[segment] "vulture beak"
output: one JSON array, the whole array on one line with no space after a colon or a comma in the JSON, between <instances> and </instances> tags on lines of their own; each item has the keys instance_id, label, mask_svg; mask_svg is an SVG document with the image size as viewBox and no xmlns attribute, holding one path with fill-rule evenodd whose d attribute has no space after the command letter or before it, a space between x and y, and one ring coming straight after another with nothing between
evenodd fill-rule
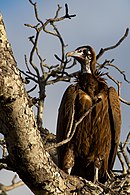
<instances>
[{"instance_id":1,"label":"vulture beak","mask_svg":"<svg viewBox=\"0 0 130 195\"><path fill-rule=\"evenodd\" d=\"M73 52L69 52L65 55L68 57L74 57L75 55L75 51L71 51Z\"/></svg>"},{"instance_id":2,"label":"vulture beak","mask_svg":"<svg viewBox=\"0 0 130 195\"><path fill-rule=\"evenodd\" d=\"M78 53L76 52L78 51L71 51L73 52L69 52L65 55L68 57L73 57L78 60L78 59L82 59L82 55Z\"/></svg>"}]
</instances>

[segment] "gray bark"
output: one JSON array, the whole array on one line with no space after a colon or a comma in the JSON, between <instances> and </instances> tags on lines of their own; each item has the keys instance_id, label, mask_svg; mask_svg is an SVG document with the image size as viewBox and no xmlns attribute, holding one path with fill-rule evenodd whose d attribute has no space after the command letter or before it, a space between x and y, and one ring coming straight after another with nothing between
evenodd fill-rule
<instances>
[{"instance_id":1,"label":"gray bark","mask_svg":"<svg viewBox=\"0 0 130 195\"><path fill-rule=\"evenodd\" d=\"M21 76L19 71L10 46L9 42L8 42L2 17L0 15L0 111L0 131L5 137L6 142L9 154L8 159L8 166L13 170L17 172L20 177L31 190L37 195L42 194L59 194L64 192L69 193L71 185L74 190L77 184L78 178L72 181L68 179L68 176L58 169L51 159L49 154L45 151L40 134L39 130L38 130L34 114L31 107L29 105L29 98L24 87Z\"/></svg>"}]
</instances>

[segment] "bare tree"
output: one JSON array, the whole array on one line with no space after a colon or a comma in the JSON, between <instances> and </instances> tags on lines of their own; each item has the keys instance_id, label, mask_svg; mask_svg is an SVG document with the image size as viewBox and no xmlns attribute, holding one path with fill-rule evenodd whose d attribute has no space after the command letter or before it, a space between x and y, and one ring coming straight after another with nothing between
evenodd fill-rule
<instances>
[{"instance_id":1,"label":"bare tree","mask_svg":"<svg viewBox=\"0 0 130 195\"><path fill-rule=\"evenodd\" d=\"M65 6L65 15L59 17L59 13L62 7L58 6L55 16L43 22L39 17L37 8L37 4L29 0L30 4L33 6L36 18L38 23L36 25L26 24L26 26L35 30L35 35L28 38L32 44L32 48L30 53L29 60L25 55L25 63L27 70L26 71L19 71L11 48L7 38L3 21L2 16L0 16L0 97L0 131L5 137L0 141L3 151L3 157L0 161L0 168L15 171L24 182L14 182L13 178L11 186L5 186L1 184L0 189L3 194L9 190L25 183L35 195L48 194L110 194L127 193L128 189L129 166L128 153L130 152L127 146L129 141L129 134L124 144L120 144L120 150L118 155L121 160L123 169L122 170L122 174L113 174L105 185L98 183L94 184L85 180L86 179L68 175L58 168L56 164L56 152L55 148L70 141L75 132L76 125L87 115L89 111L75 124L71 137L61 143L55 144L55 136L46 129L43 126L44 101L46 96L46 86L62 81L68 82L77 75L77 72L72 73L68 73L68 69L70 69L75 65L75 61L72 62L67 59L65 53L65 44L63 38L55 24L58 22L75 17L75 14L69 14L67 3ZM44 59L40 54L38 46L39 35L43 32L43 31L59 39L61 46L61 57L54 55L58 61L58 64L50 66L46 64ZM107 48L101 49L97 56L97 60L107 51L115 48L120 45L127 36L129 31L127 28L125 33L119 41L114 45ZM125 81L129 83L124 72L114 65L112 61L106 61L98 65L99 70L104 68L113 67L123 75ZM120 83L113 78L106 72L106 76L113 80L117 85L121 101L129 105L130 105L128 101L122 99L120 93ZM39 97L30 97L29 93L38 88L39 92ZM28 92L23 85L29 83L33 81L34 85ZM34 59L35 54L39 61L39 64L35 64ZM37 113L35 118L33 107L37 108ZM52 31L48 30L49 24L52 28ZM25 76L24 80L21 76L21 72ZM120 153L123 154L123 158L120 158Z\"/></svg>"}]
</instances>

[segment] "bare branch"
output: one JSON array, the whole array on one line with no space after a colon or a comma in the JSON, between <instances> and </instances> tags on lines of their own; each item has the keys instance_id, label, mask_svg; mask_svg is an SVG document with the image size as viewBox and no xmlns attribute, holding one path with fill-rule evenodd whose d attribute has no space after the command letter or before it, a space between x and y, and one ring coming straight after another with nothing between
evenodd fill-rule
<instances>
[{"instance_id":1,"label":"bare branch","mask_svg":"<svg viewBox=\"0 0 130 195\"><path fill-rule=\"evenodd\" d=\"M128 134L125 141L123 147L123 151L125 149L127 144L129 143L130 144L129 140L130 138L130 133L128 133Z\"/></svg>"},{"instance_id":2,"label":"bare branch","mask_svg":"<svg viewBox=\"0 0 130 195\"><path fill-rule=\"evenodd\" d=\"M76 65L76 60L74 59L72 64L70 66L66 66L65 69L70 69ZM70 62L69 60L68 62Z\"/></svg>"},{"instance_id":3,"label":"bare branch","mask_svg":"<svg viewBox=\"0 0 130 195\"><path fill-rule=\"evenodd\" d=\"M36 72L39 79L40 76L38 68L37 68L33 62L33 59L34 53L37 47L37 44L39 36L39 31L37 31L36 34L35 41L30 41L33 43L33 47L30 53L30 57L29 61L32 66Z\"/></svg>"},{"instance_id":4,"label":"bare branch","mask_svg":"<svg viewBox=\"0 0 130 195\"><path fill-rule=\"evenodd\" d=\"M59 147L69 142L73 137L75 133L77 127L82 121L92 110L101 100L100 97L95 104L88 109L80 119L76 122L73 121L73 125L70 126L70 129L68 134L67 135L67 139L64 140L51 146L46 148L47 152L48 151L55 148ZM73 115L72 116L74 119ZM74 113L74 110L73 111Z\"/></svg>"},{"instance_id":5,"label":"bare branch","mask_svg":"<svg viewBox=\"0 0 130 195\"><path fill-rule=\"evenodd\" d=\"M57 34L58 39L59 38L61 45L62 57L62 61L61 59L62 63L64 61L65 53L65 49L64 51L65 45L63 39L59 31L55 25L53 24L55 23L51 23L51 24L56 32Z\"/></svg>"},{"instance_id":6,"label":"bare branch","mask_svg":"<svg viewBox=\"0 0 130 195\"><path fill-rule=\"evenodd\" d=\"M118 88L118 93L120 101L128 105L130 105L130 102L129 102L125 100L121 97L120 96L120 85L121 83L120 82L115 80L114 78L107 73L104 74L108 76L108 78L110 78L115 84L116 82L116 84Z\"/></svg>"},{"instance_id":7,"label":"bare branch","mask_svg":"<svg viewBox=\"0 0 130 195\"><path fill-rule=\"evenodd\" d=\"M30 55L29 61L31 66L32 66L36 73L37 77L37 82L39 85L39 97L37 115L37 119L38 127L41 128L42 126L42 120L44 107L45 91L45 86L47 85L47 81L49 80L51 76L54 76L54 73L57 69L57 66L55 70L55 71L54 70L54 66L49 67L48 65L44 64L45 59L42 59L42 58L39 53L37 45L38 43L39 35L42 30L45 32L57 37L60 41L61 45L62 55L61 63L58 67L61 70L59 74L55 74L55 77L57 77L53 83L54 83L60 80L63 75L65 74L64 71L66 64L68 63L67 60L68 59L64 60L65 56L65 45L62 37L59 31L55 25L54 23L57 22L61 21L67 18L70 19L73 17L77 16L75 15L70 15L68 10L68 6L69 5L65 4L65 15L61 17L59 17L59 13L61 9L61 8L58 4L58 8L54 17L54 18L47 19L45 22L41 22L43 21L39 18L38 12L37 5L35 2L34 4L32 0L29 0L34 9L35 17L39 23L36 25L25 24L25 26L32 28L36 31L36 35L34 36L29 37L29 39L33 45ZM33 61L34 53L36 53L38 58L40 62L40 66L42 74L42 76L40 76L40 72L38 68L34 63ZM27 61L25 61L25 63L29 72L28 73L22 73L28 78L26 79L35 81L34 80L32 77L32 75L27 75L31 73L30 69L28 67ZM52 31L46 29L46 28L49 23L55 29ZM48 69L50 71L46 72L45 72L44 67ZM52 83L52 82L53 81L49 82ZM40 24L40 28L39 26Z\"/></svg>"},{"instance_id":8,"label":"bare branch","mask_svg":"<svg viewBox=\"0 0 130 195\"><path fill-rule=\"evenodd\" d=\"M36 4L32 2L33 1L31 0L28 1L34 6Z\"/></svg>"},{"instance_id":9,"label":"bare branch","mask_svg":"<svg viewBox=\"0 0 130 195\"><path fill-rule=\"evenodd\" d=\"M43 69L44 65L47 69L49 67L44 64L45 59L42 59L41 55L40 55L37 45L34 49L34 51L36 51L37 56L40 61L40 67L43 75L44 73L44 67ZM34 45L38 44L35 42L38 42L38 39L36 40L37 39L33 40L34 38L34 36L30 37L29 39L33 44ZM36 30L37 32L37 29ZM40 33L40 32L39 31L39 33Z\"/></svg>"},{"instance_id":10,"label":"bare branch","mask_svg":"<svg viewBox=\"0 0 130 195\"><path fill-rule=\"evenodd\" d=\"M125 81L130 84L130 83L129 79L128 81L125 74L125 71L121 70L114 64L112 64L113 60L109 61L107 60L106 59L104 63L100 65L98 63L99 67L98 69L100 69L104 68L109 69L106 67L113 67L122 75L123 75Z\"/></svg>"},{"instance_id":11,"label":"bare branch","mask_svg":"<svg viewBox=\"0 0 130 195\"><path fill-rule=\"evenodd\" d=\"M1 190L3 194L4 193L8 191L10 191L16 188L24 185L24 182L21 181L15 182L16 176L14 176L14 178L12 180L12 184L8 186L1 184L0 185L0 192Z\"/></svg>"},{"instance_id":12,"label":"bare branch","mask_svg":"<svg viewBox=\"0 0 130 195\"><path fill-rule=\"evenodd\" d=\"M28 72L26 73L23 71L19 69L20 72L24 75L25 75L27 80L31 80L37 83L38 83L38 80L33 77L29 75L29 73L34 74L32 72ZM37 77L36 74L35 77ZM34 75L33 74L33 76L34 76Z\"/></svg>"},{"instance_id":13,"label":"bare branch","mask_svg":"<svg viewBox=\"0 0 130 195\"><path fill-rule=\"evenodd\" d=\"M120 45L125 39L128 35L129 31L129 28L127 28L125 32L125 33L118 42L114 45L103 49L102 47L97 56L97 60L107 51L114 49Z\"/></svg>"},{"instance_id":14,"label":"bare branch","mask_svg":"<svg viewBox=\"0 0 130 195\"><path fill-rule=\"evenodd\" d=\"M45 25L46 27L49 23L54 22L58 22L64 20L66 18L72 19L70 18L77 16L74 14L72 15L68 14L68 6L69 5L65 4L65 15L61 17L56 17L48 19L43 25L42 27L45 28ZM58 7L58 9L59 9L59 8Z\"/></svg>"},{"instance_id":15,"label":"bare branch","mask_svg":"<svg viewBox=\"0 0 130 195\"><path fill-rule=\"evenodd\" d=\"M122 167L122 171L125 175L127 173L127 169L126 166L127 166L129 170L130 166L130 163L127 152L127 145L130 144L130 134L129 132L124 143L120 143L119 148L117 155L120 161Z\"/></svg>"},{"instance_id":16,"label":"bare branch","mask_svg":"<svg viewBox=\"0 0 130 195\"><path fill-rule=\"evenodd\" d=\"M31 72L29 67L28 64L27 56L25 55L24 54L25 63L26 67L29 72Z\"/></svg>"},{"instance_id":17,"label":"bare branch","mask_svg":"<svg viewBox=\"0 0 130 195\"><path fill-rule=\"evenodd\" d=\"M117 152L117 155L121 164L122 168L122 173L126 174L127 173L127 169L125 165L125 162L120 152Z\"/></svg>"},{"instance_id":18,"label":"bare branch","mask_svg":"<svg viewBox=\"0 0 130 195\"><path fill-rule=\"evenodd\" d=\"M129 102L126 100L120 97L119 97L121 102L127 104L125 105L130 105L130 102Z\"/></svg>"},{"instance_id":19,"label":"bare branch","mask_svg":"<svg viewBox=\"0 0 130 195\"><path fill-rule=\"evenodd\" d=\"M33 0L30 0L28 1L32 4L30 5L33 5L36 19L37 19L37 21L43 25L42 19L41 21L38 15L37 5L36 1L34 4L32 1Z\"/></svg>"},{"instance_id":20,"label":"bare branch","mask_svg":"<svg viewBox=\"0 0 130 195\"><path fill-rule=\"evenodd\" d=\"M56 14L54 18L58 18L59 13L62 8L58 3L58 8L56 12Z\"/></svg>"},{"instance_id":21,"label":"bare branch","mask_svg":"<svg viewBox=\"0 0 130 195\"><path fill-rule=\"evenodd\" d=\"M64 74L65 76L58 76L54 79L50 80L46 82L46 85L50 85L60 81L69 82L70 82L71 78L76 78L79 73L79 71L69 74L66 72L64 72ZM61 75L63 74L61 71Z\"/></svg>"},{"instance_id":22,"label":"bare branch","mask_svg":"<svg viewBox=\"0 0 130 195\"><path fill-rule=\"evenodd\" d=\"M28 94L36 89L37 85L34 86L34 87L27 91Z\"/></svg>"},{"instance_id":23,"label":"bare branch","mask_svg":"<svg viewBox=\"0 0 130 195\"><path fill-rule=\"evenodd\" d=\"M45 31L46 31L45 27L50 23L54 22L58 22L63 20L67 18L70 19L76 16L75 14L71 15L68 13L68 6L69 5L65 4L65 15L61 17L58 17L59 12L61 8L58 4L58 10L57 8L56 14L54 18L47 19L46 22L43 23L41 19L40 21L38 14L37 5L36 3L32 3L32 1L30 0L28 1L33 5L35 13L35 16L38 22L40 22L42 26L39 28L39 32L40 31L43 29ZM35 28L30 25L28 26L26 23L25 25L29 27ZM51 31L50 34L53 34L54 35ZM36 26L35 27L36 29Z\"/></svg>"},{"instance_id":24,"label":"bare branch","mask_svg":"<svg viewBox=\"0 0 130 195\"><path fill-rule=\"evenodd\" d=\"M120 144L120 149L124 158L125 162L129 168L130 165L130 162L128 156L127 155L127 151L126 147L129 143L130 145L130 133L128 133L128 134L124 143L125 144Z\"/></svg>"},{"instance_id":25,"label":"bare branch","mask_svg":"<svg viewBox=\"0 0 130 195\"><path fill-rule=\"evenodd\" d=\"M65 4L65 9L66 13L64 17L67 18L72 19L70 18L77 16L75 14L73 15L69 15L68 6L69 5Z\"/></svg>"}]
</instances>

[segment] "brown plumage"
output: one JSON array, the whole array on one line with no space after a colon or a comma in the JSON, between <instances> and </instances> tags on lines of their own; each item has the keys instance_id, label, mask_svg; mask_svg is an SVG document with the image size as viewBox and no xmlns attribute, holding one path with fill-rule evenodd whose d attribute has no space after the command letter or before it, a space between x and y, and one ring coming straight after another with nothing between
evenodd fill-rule
<instances>
[{"instance_id":1,"label":"brown plumage","mask_svg":"<svg viewBox=\"0 0 130 195\"><path fill-rule=\"evenodd\" d=\"M78 76L77 83L69 86L65 92L63 96L59 110L58 120L57 125L57 132L56 134L57 142L59 142L66 139L71 128L84 114L90 107L96 103L99 98L100 100L92 110L83 120L77 127L74 135L70 142L58 148L58 161L59 167L67 173L80 176L89 180L94 181L97 177L97 168L98 170L98 178L100 182L105 182L107 178L107 171L108 173L112 170L116 155L120 137L121 118L119 97L118 96L115 89L113 87L109 87L103 78L97 73L96 68L96 54L94 50L89 46L84 46L78 48L74 51L67 54L67 56L74 57L81 65L81 71Z\"/></svg>"}]
</instances>

